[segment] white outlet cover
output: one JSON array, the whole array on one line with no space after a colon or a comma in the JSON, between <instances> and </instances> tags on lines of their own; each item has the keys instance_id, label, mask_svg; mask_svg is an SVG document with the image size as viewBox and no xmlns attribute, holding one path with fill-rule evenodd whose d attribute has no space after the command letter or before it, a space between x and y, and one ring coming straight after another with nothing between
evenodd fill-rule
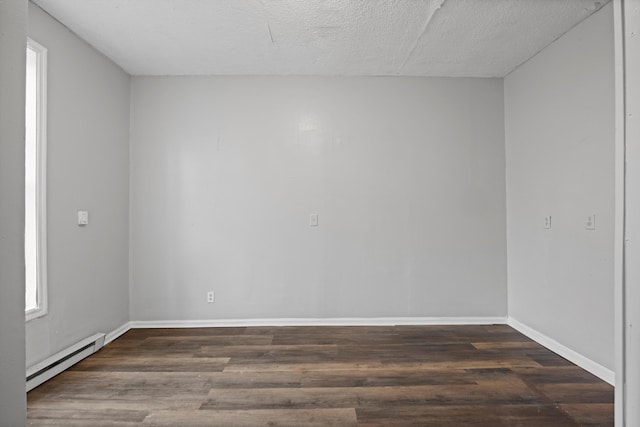
<instances>
[{"instance_id":1,"label":"white outlet cover","mask_svg":"<svg viewBox=\"0 0 640 427\"><path fill-rule=\"evenodd\" d=\"M596 228L596 215L595 214L587 216L585 223L585 229L588 230L595 230Z\"/></svg>"},{"instance_id":2,"label":"white outlet cover","mask_svg":"<svg viewBox=\"0 0 640 427\"><path fill-rule=\"evenodd\" d=\"M551 229L552 224L551 219L552 219L551 216L547 216L545 217L544 218L543 225L544 229Z\"/></svg>"},{"instance_id":3,"label":"white outlet cover","mask_svg":"<svg viewBox=\"0 0 640 427\"><path fill-rule=\"evenodd\" d=\"M89 216L88 211L78 211L77 214L77 222L79 226L83 226L88 225L89 221Z\"/></svg>"}]
</instances>

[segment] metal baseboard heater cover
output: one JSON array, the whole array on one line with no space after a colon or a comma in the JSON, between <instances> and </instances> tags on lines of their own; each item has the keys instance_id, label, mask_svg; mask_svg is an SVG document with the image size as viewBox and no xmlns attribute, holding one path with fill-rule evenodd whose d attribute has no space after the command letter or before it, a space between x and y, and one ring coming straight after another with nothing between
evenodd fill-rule
<instances>
[{"instance_id":1,"label":"metal baseboard heater cover","mask_svg":"<svg viewBox=\"0 0 640 427\"><path fill-rule=\"evenodd\" d=\"M100 349L104 345L105 337L105 333L98 333L80 341L73 345L28 368L26 372L26 391L29 391L67 369Z\"/></svg>"}]
</instances>

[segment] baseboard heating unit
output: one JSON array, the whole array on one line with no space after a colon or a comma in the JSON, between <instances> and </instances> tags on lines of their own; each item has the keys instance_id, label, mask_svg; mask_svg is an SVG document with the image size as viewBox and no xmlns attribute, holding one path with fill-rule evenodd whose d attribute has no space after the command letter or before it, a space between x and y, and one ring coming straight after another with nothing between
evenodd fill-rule
<instances>
[{"instance_id":1,"label":"baseboard heating unit","mask_svg":"<svg viewBox=\"0 0 640 427\"><path fill-rule=\"evenodd\" d=\"M82 340L75 344L28 368L26 374L26 391L29 391L53 377L97 351L104 345L105 337L105 333L99 333Z\"/></svg>"}]
</instances>

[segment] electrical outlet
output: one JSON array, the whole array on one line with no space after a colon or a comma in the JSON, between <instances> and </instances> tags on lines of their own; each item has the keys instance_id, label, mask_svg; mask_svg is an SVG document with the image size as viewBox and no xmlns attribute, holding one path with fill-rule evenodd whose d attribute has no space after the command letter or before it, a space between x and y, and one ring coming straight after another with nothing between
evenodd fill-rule
<instances>
[{"instance_id":1,"label":"electrical outlet","mask_svg":"<svg viewBox=\"0 0 640 427\"><path fill-rule=\"evenodd\" d=\"M316 213L312 213L311 215L310 213L309 224L311 226L318 226L318 214Z\"/></svg>"},{"instance_id":2,"label":"electrical outlet","mask_svg":"<svg viewBox=\"0 0 640 427\"><path fill-rule=\"evenodd\" d=\"M89 224L89 215L88 211L78 211L77 214L77 224L80 226L85 226Z\"/></svg>"},{"instance_id":3,"label":"electrical outlet","mask_svg":"<svg viewBox=\"0 0 640 427\"><path fill-rule=\"evenodd\" d=\"M551 229L551 216L545 216L544 219L543 225L544 229Z\"/></svg>"},{"instance_id":4,"label":"electrical outlet","mask_svg":"<svg viewBox=\"0 0 640 427\"><path fill-rule=\"evenodd\" d=\"M595 214L587 216L585 223L585 229L588 230L595 230L596 228L596 215Z\"/></svg>"},{"instance_id":5,"label":"electrical outlet","mask_svg":"<svg viewBox=\"0 0 640 427\"><path fill-rule=\"evenodd\" d=\"M210 303L214 303L215 299L214 291L210 291L208 292L207 293L207 302Z\"/></svg>"}]
</instances>

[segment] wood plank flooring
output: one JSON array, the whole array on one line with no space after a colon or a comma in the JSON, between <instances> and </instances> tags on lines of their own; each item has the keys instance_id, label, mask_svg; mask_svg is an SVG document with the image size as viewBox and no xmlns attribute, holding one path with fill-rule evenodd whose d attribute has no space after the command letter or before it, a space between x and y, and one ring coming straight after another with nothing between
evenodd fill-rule
<instances>
[{"instance_id":1,"label":"wood plank flooring","mask_svg":"<svg viewBox=\"0 0 640 427\"><path fill-rule=\"evenodd\" d=\"M398 426L613 426L613 387L532 341L506 325L483 326L313 327L265 327L131 330L93 355L28 394L28 426L356 426L365 427Z\"/></svg>"}]
</instances>

